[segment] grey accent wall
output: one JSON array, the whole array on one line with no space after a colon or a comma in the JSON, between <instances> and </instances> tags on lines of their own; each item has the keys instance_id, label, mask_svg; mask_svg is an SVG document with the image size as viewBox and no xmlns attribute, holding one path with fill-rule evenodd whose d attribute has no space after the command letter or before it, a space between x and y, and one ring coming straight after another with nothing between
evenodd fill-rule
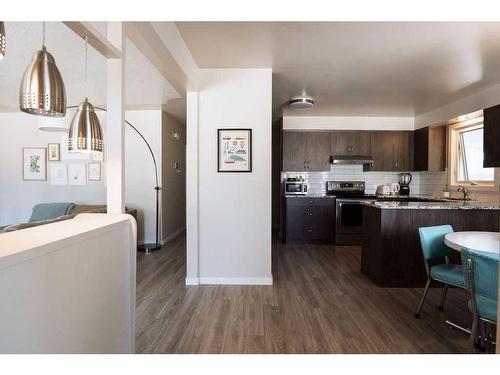
<instances>
[{"instance_id":1,"label":"grey accent wall","mask_svg":"<svg viewBox=\"0 0 500 375\"><path fill-rule=\"evenodd\" d=\"M162 141L162 204L162 241L168 241L184 230L186 225L186 155L186 131L185 125L179 122L166 112L162 112L162 129L161 133ZM179 135L179 140L174 137L175 133ZM178 163L178 169L175 168L175 163Z\"/></svg>"}]
</instances>

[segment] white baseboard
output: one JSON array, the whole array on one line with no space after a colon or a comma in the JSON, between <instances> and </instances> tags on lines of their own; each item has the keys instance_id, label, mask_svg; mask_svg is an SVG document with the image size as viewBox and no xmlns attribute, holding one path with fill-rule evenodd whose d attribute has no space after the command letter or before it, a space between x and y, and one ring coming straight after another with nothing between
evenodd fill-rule
<instances>
[{"instance_id":1,"label":"white baseboard","mask_svg":"<svg viewBox=\"0 0 500 375\"><path fill-rule=\"evenodd\" d=\"M273 285L273 278L271 277L242 278L229 278L207 277L200 277L199 280L199 284L234 285Z\"/></svg>"},{"instance_id":2,"label":"white baseboard","mask_svg":"<svg viewBox=\"0 0 500 375\"><path fill-rule=\"evenodd\" d=\"M186 278L185 281L185 285L199 285L200 283L199 278Z\"/></svg>"},{"instance_id":3,"label":"white baseboard","mask_svg":"<svg viewBox=\"0 0 500 375\"><path fill-rule=\"evenodd\" d=\"M184 232L187 229L184 227L182 227L165 238L161 241L161 244L162 246L171 241Z\"/></svg>"}]
</instances>

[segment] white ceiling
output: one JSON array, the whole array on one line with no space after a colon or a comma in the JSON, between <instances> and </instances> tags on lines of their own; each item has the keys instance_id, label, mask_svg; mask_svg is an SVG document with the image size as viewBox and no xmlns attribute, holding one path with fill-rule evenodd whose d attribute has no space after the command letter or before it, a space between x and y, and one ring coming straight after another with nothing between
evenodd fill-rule
<instances>
[{"instance_id":1,"label":"white ceiling","mask_svg":"<svg viewBox=\"0 0 500 375\"><path fill-rule=\"evenodd\" d=\"M413 116L462 98L500 82L500 23L422 23L313 22L176 22L177 26L199 68L273 68L273 95L275 104L283 103L293 96L305 93L314 97L317 103L312 111L291 111L286 108L286 114L305 115L330 115Z\"/></svg>"},{"instance_id":2,"label":"white ceiling","mask_svg":"<svg viewBox=\"0 0 500 375\"><path fill-rule=\"evenodd\" d=\"M7 47L6 58L0 62L0 109L9 111L18 108L18 91L22 75L34 52L41 48L42 38L42 24L38 22L6 22ZM128 39L126 45L126 99L127 107L140 109L161 108L165 106L167 102L180 96L170 84ZM68 105L76 105L85 98L84 77L84 41L63 24L59 22L49 22L46 26L46 45L48 50L53 56L64 80L67 93ZM89 57L88 87L89 99L94 105L106 106L106 59L91 47L89 47L88 59ZM105 23L93 23L102 32L106 31ZM182 111L173 115L182 116Z\"/></svg>"}]
</instances>

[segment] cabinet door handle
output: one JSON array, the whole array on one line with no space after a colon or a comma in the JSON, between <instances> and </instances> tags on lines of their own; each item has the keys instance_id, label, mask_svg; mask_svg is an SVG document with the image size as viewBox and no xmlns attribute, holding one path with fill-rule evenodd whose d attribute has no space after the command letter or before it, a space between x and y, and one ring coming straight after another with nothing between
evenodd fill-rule
<instances>
[{"instance_id":1,"label":"cabinet door handle","mask_svg":"<svg viewBox=\"0 0 500 375\"><path fill-rule=\"evenodd\" d=\"M307 161L304 161L304 170L308 169L307 168Z\"/></svg>"},{"instance_id":2,"label":"cabinet door handle","mask_svg":"<svg viewBox=\"0 0 500 375\"><path fill-rule=\"evenodd\" d=\"M307 229L308 234L309 233L312 233L312 229Z\"/></svg>"},{"instance_id":3,"label":"cabinet door handle","mask_svg":"<svg viewBox=\"0 0 500 375\"><path fill-rule=\"evenodd\" d=\"M311 162L307 161L307 168L309 171L310 167L310 163Z\"/></svg>"},{"instance_id":4,"label":"cabinet door handle","mask_svg":"<svg viewBox=\"0 0 500 375\"><path fill-rule=\"evenodd\" d=\"M312 204L314 202L311 200L309 200L309 203Z\"/></svg>"},{"instance_id":5,"label":"cabinet door handle","mask_svg":"<svg viewBox=\"0 0 500 375\"><path fill-rule=\"evenodd\" d=\"M309 212L308 215L309 216L313 216L313 213Z\"/></svg>"},{"instance_id":6,"label":"cabinet door handle","mask_svg":"<svg viewBox=\"0 0 500 375\"><path fill-rule=\"evenodd\" d=\"M396 161L394 165L395 167L396 169L398 167L398 163Z\"/></svg>"}]
</instances>

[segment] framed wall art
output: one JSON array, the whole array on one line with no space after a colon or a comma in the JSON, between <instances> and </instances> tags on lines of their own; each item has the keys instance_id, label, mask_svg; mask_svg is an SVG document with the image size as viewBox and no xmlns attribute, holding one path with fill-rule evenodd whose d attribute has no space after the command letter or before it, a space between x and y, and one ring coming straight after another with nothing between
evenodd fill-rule
<instances>
[{"instance_id":1,"label":"framed wall art","mask_svg":"<svg viewBox=\"0 0 500 375\"><path fill-rule=\"evenodd\" d=\"M24 147L23 150L23 180L30 180L34 181L39 180L47 180L47 149L43 147Z\"/></svg>"},{"instance_id":2,"label":"framed wall art","mask_svg":"<svg viewBox=\"0 0 500 375\"><path fill-rule=\"evenodd\" d=\"M49 143L48 146L48 161L60 161L60 144L58 143Z\"/></svg>"},{"instance_id":3,"label":"framed wall art","mask_svg":"<svg viewBox=\"0 0 500 375\"><path fill-rule=\"evenodd\" d=\"M86 185L86 164L76 163L70 163L72 164L68 164L68 184L71 185Z\"/></svg>"},{"instance_id":4,"label":"framed wall art","mask_svg":"<svg viewBox=\"0 0 500 375\"><path fill-rule=\"evenodd\" d=\"M96 162L100 162L104 161L104 152L95 152L93 153L92 154L92 161Z\"/></svg>"},{"instance_id":5,"label":"framed wall art","mask_svg":"<svg viewBox=\"0 0 500 375\"><path fill-rule=\"evenodd\" d=\"M101 164L99 163L88 163L87 166L87 179L90 181L100 181L101 179Z\"/></svg>"},{"instance_id":6,"label":"framed wall art","mask_svg":"<svg viewBox=\"0 0 500 375\"><path fill-rule=\"evenodd\" d=\"M217 129L218 139L218 172L252 172L252 129Z\"/></svg>"},{"instance_id":7,"label":"framed wall art","mask_svg":"<svg viewBox=\"0 0 500 375\"><path fill-rule=\"evenodd\" d=\"M67 185L68 183L68 179L67 164L62 162L57 162L53 163L49 163L49 180L51 185Z\"/></svg>"}]
</instances>

